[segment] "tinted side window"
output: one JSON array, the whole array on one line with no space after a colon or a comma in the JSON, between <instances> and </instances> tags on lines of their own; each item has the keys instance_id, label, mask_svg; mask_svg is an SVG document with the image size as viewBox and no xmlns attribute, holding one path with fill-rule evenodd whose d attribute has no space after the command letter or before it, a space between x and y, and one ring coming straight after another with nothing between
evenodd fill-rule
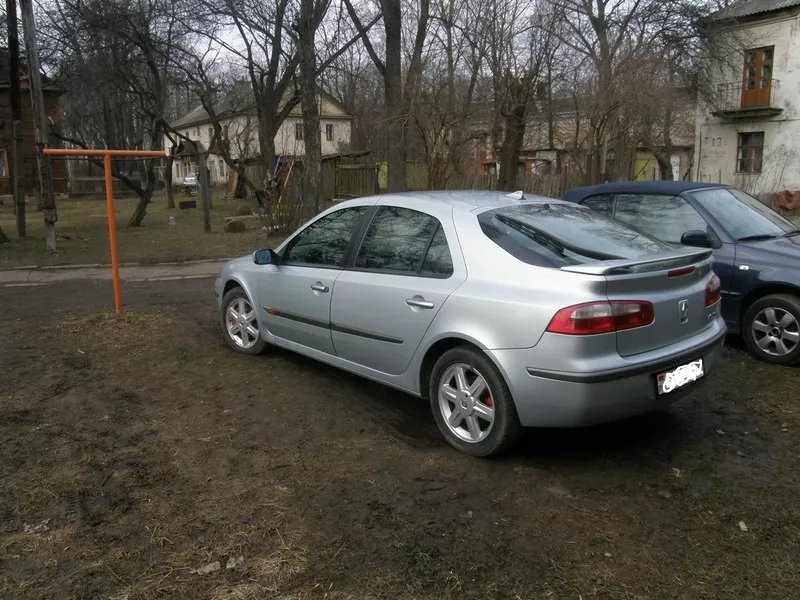
<instances>
[{"instance_id":1,"label":"tinted side window","mask_svg":"<svg viewBox=\"0 0 800 600\"><path fill-rule=\"evenodd\" d=\"M444 231L440 225L436 231L432 240L420 272L425 275L448 276L453 273L453 267L452 258L449 249Z\"/></svg>"},{"instance_id":2,"label":"tinted side window","mask_svg":"<svg viewBox=\"0 0 800 600\"><path fill-rule=\"evenodd\" d=\"M706 231L707 224L700 214L683 198L665 195L623 194L617 196L615 218L623 222L634 226L664 241L679 244L683 234L691 230L697 230Z\"/></svg>"},{"instance_id":3,"label":"tinted side window","mask_svg":"<svg viewBox=\"0 0 800 600\"><path fill-rule=\"evenodd\" d=\"M613 212L613 197L609 195L598 195L594 196L591 196L582 201L581 204L588 207L609 217L611 217Z\"/></svg>"},{"instance_id":4,"label":"tinted side window","mask_svg":"<svg viewBox=\"0 0 800 600\"><path fill-rule=\"evenodd\" d=\"M283 256L283 260L286 264L342 267L348 246L362 216L366 212L366 207L353 207L340 210L325 216L309 226L301 232L288 244Z\"/></svg>"},{"instance_id":5,"label":"tinted side window","mask_svg":"<svg viewBox=\"0 0 800 600\"><path fill-rule=\"evenodd\" d=\"M365 236L355 262L354 268L396 272L401 273L418 273L424 258L439 225L437 219L421 212L403 208L383 206L378 209Z\"/></svg>"}]
</instances>

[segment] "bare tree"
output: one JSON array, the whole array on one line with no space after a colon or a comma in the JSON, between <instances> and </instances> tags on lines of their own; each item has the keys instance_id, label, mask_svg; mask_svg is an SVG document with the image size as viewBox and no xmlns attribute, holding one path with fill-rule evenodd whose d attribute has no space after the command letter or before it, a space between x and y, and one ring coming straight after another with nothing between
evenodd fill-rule
<instances>
[{"instance_id":1,"label":"bare tree","mask_svg":"<svg viewBox=\"0 0 800 600\"><path fill-rule=\"evenodd\" d=\"M422 58L430 15L430 0L418 0L418 8L412 26L410 16L405 23L413 29L413 40L404 79L403 58L403 3L399 0L379 0L380 13L383 18L384 48L383 59L378 53L376 46L367 34L367 29L351 0L343 0L369 55L383 80L386 112L386 126L388 174L388 188L390 192L403 191L406 186L406 170L408 119L409 112L423 68Z\"/></svg>"}]
</instances>

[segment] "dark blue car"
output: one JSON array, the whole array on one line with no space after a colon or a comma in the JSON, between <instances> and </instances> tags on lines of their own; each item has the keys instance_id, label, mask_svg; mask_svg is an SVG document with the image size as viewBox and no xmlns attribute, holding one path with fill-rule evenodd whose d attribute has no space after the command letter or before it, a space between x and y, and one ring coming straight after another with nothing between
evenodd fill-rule
<instances>
[{"instance_id":1,"label":"dark blue car","mask_svg":"<svg viewBox=\"0 0 800 600\"><path fill-rule=\"evenodd\" d=\"M669 243L713 248L715 273L720 277L723 293L722 312L730 331L742 335L749 349L755 356L768 362L786 365L800 361L800 229L753 197L735 188L717 184L666 181L618 182L574 189L567 192L563 199L585 205Z\"/></svg>"}]
</instances>

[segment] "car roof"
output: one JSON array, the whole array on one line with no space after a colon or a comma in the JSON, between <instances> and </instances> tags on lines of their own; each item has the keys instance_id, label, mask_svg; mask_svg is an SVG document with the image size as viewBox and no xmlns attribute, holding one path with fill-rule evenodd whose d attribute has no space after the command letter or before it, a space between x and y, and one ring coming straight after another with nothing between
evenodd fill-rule
<instances>
[{"instance_id":1,"label":"car roof","mask_svg":"<svg viewBox=\"0 0 800 600\"><path fill-rule=\"evenodd\" d=\"M520 198L519 192L510 193L506 191L488 190L452 190L448 191L416 191L386 194L376 196L364 197L339 203L337 207L372 205L391 205L398 202L402 203L411 201L417 204L429 204L431 208L449 205L453 210L476 213L499 208L528 204L543 203L564 203L564 201L552 198L523 193Z\"/></svg>"},{"instance_id":2,"label":"car roof","mask_svg":"<svg viewBox=\"0 0 800 600\"><path fill-rule=\"evenodd\" d=\"M724 184L701 182L661 180L657 181L630 181L614 182L571 189L564 195L563 199L572 202L579 202L592 195L610 193L654 193L678 195L685 192L701 189L720 188L727 188Z\"/></svg>"}]
</instances>

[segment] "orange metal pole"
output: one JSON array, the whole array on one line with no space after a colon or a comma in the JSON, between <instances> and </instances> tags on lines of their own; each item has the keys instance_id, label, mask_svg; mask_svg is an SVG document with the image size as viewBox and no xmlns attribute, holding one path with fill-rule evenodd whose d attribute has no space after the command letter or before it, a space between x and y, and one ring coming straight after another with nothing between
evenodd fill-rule
<instances>
[{"instance_id":1,"label":"orange metal pole","mask_svg":"<svg viewBox=\"0 0 800 600\"><path fill-rule=\"evenodd\" d=\"M122 313L122 297L117 239L117 232L114 207L112 174L111 163L111 153L107 151L104 155L104 171L109 237L113 282L115 309L117 314Z\"/></svg>"},{"instance_id":2,"label":"orange metal pole","mask_svg":"<svg viewBox=\"0 0 800 600\"><path fill-rule=\"evenodd\" d=\"M109 239L112 268L115 308L118 315L122 312L122 297L117 236L113 194L113 186L111 164L111 157L124 157L157 158L167 156L164 151L121 150L71 149L44 148L43 153L49 156L87 156L103 157Z\"/></svg>"}]
</instances>

